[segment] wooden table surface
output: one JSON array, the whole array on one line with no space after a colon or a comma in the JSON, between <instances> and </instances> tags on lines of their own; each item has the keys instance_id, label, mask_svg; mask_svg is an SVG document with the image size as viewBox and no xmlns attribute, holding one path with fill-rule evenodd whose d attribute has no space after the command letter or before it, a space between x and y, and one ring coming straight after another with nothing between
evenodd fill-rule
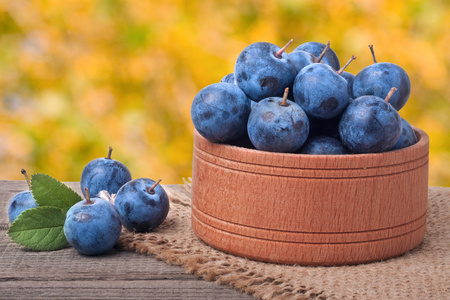
<instances>
[{"instance_id":1,"label":"wooden table surface","mask_svg":"<svg viewBox=\"0 0 450 300\"><path fill-rule=\"evenodd\" d=\"M253 299L253 297L239 292L227 286L221 286L213 282L207 282L186 273L182 267L169 265L150 256L114 249L102 256L90 257L81 255L71 247L56 251L48 252L41 252L29 251L11 241L7 233L9 222L7 215L9 201L17 193L27 189L26 181L12 181L0 180L0 299L69 299L73 298L78 299L197 299ZM65 183L81 194L78 181ZM168 189L178 187L175 185L164 185Z\"/></svg>"}]
</instances>

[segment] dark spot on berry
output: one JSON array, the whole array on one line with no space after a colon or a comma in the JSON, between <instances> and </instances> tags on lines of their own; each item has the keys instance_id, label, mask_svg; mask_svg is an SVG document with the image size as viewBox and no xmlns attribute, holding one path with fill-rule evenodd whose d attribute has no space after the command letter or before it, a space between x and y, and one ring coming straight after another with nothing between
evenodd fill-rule
<instances>
[{"instance_id":1,"label":"dark spot on berry","mask_svg":"<svg viewBox=\"0 0 450 300\"><path fill-rule=\"evenodd\" d=\"M128 185L127 186L127 190L130 192L137 192L137 187L138 181L133 181Z\"/></svg>"},{"instance_id":2,"label":"dark spot on berry","mask_svg":"<svg viewBox=\"0 0 450 300\"><path fill-rule=\"evenodd\" d=\"M368 107L377 107L381 104L377 101L373 102L366 103L367 108Z\"/></svg>"},{"instance_id":3,"label":"dark spot on berry","mask_svg":"<svg viewBox=\"0 0 450 300\"><path fill-rule=\"evenodd\" d=\"M118 169L114 168L112 172L111 179L111 180L115 180L116 177L118 172Z\"/></svg>"},{"instance_id":4,"label":"dark spot on berry","mask_svg":"<svg viewBox=\"0 0 450 300\"><path fill-rule=\"evenodd\" d=\"M225 119L229 119L230 117L230 113L227 111L223 111L222 114L222 118Z\"/></svg>"},{"instance_id":5,"label":"dark spot on berry","mask_svg":"<svg viewBox=\"0 0 450 300\"><path fill-rule=\"evenodd\" d=\"M299 120L293 124L293 130L296 132L300 132L304 126L304 122L300 120Z\"/></svg>"},{"instance_id":6,"label":"dark spot on berry","mask_svg":"<svg viewBox=\"0 0 450 300\"><path fill-rule=\"evenodd\" d=\"M212 118L213 114L212 112L208 111L204 112L202 115L202 119L204 120L208 120Z\"/></svg>"},{"instance_id":7,"label":"dark spot on berry","mask_svg":"<svg viewBox=\"0 0 450 300\"><path fill-rule=\"evenodd\" d=\"M327 111L331 111L337 108L339 103L338 104L338 100L334 97L331 97L321 103L320 106L321 109Z\"/></svg>"},{"instance_id":8,"label":"dark spot on berry","mask_svg":"<svg viewBox=\"0 0 450 300\"><path fill-rule=\"evenodd\" d=\"M154 199L145 197L145 198L142 199L145 205L149 205L153 207L156 206L156 201Z\"/></svg>"},{"instance_id":9,"label":"dark spot on berry","mask_svg":"<svg viewBox=\"0 0 450 300\"><path fill-rule=\"evenodd\" d=\"M245 50L241 53L243 54L239 57L242 62L244 62L248 61L248 51Z\"/></svg>"},{"instance_id":10,"label":"dark spot on berry","mask_svg":"<svg viewBox=\"0 0 450 300\"><path fill-rule=\"evenodd\" d=\"M237 114L239 111L238 107L234 106L232 109L232 113L234 114Z\"/></svg>"},{"instance_id":11,"label":"dark spot on berry","mask_svg":"<svg viewBox=\"0 0 450 300\"><path fill-rule=\"evenodd\" d=\"M247 73L246 72L242 72L241 75L242 80L247 81L248 79Z\"/></svg>"},{"instance_id":12,"label":"dark spot on berry","mask_svg":"<svg viewBox=\"0 0 450 300\"><path fill-rule=\"evenodd\" d=\"M279 84L278 79L272 76L265 76L265 77L261 79L259 83L262 91L265 87L266 88L270 90L275 90L278 88Z\"/></svg>"},{"instance_id":13,"label":"dark spot on berry","mask_svg":"<svg viewBox=\"0 0 450 300\"><path fill-rule=\"evenodd\" d=\"M238 103L237 102L237 99L235 95L230 93L223 92L222 94L225 96L223 96L224 100L228 95L228 99L229 103L234 104Z\"/></svg>"},{"instance_id":14,"label":"dark spot on berry","mask_svg":"<svg viewBox=\"0 0 450 300\"><path fill-rule=\"evenodd\" d=\"M131 204L128 202L127 201L124 205L125 214L128 215L131 213L132 209Z\"/></svg>"}]
</instances>

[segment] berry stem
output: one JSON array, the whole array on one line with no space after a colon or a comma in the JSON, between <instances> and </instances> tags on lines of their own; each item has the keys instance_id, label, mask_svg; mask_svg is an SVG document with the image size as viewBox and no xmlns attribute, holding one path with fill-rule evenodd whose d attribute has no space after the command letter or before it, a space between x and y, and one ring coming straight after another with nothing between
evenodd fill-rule
<instances>
[{"instance_id":1,"label":"berry stem","mask_svg":"<svg viewBox=\"0 0 450 300\"><path fill-rule=\"evenodd\" d=\"M88 188L86 187L83 189L85 190L86 198L86 204L91 204L93 203L90 198L90 194Z\"/></svg>"},{"instance_id":2,"label":"berry stem","mask_svg":"<svg viewBox=\"0 0 450 300\"><path fill-rule=\"evenodd\" d=\"M330 43L328 40L326 46L323 50L319 57L317 59L319 63L323 58L330 47Z\"/></svg>"},{"instance_id":3,"label":"berry stem","mask_svg":"<svg viewBox=\"0 0 450 300\"><path fill-rule=\"evenodd\" d=\"M287 44L278 51L275 54L275 55L277 58L281 58L282 57L282 53L285 52L286 48L293 42L293 39L291 39Z\"/></svg>"},{"instance_id":4,"label":"berry stem","mask_svg":"<svg viewBox=\"0 0 450 300\"><path fill-rule=\"evenodd\" d=\"M109 148L107 159L111 159L111 156L113 149L110 145Z\"/></svg>"},{"instance_id":5,"label":"berry stem","mask_svg":"<svg viewBox=\"0 0 450 300\"><path fill-rule=\"evenodd\" d=\"M280 104L278 105L283 106L289 106L288 102L287 104L287 99L289 91L289 89L290 88L286 87L284 93L283 98Z\"/></svg>"},{"instance_id":6,"label":"berry stem","mask_svg":"<svg viewBox=\"0 0 450 300\"><path fill-rule=\"evenodd\" d=\"M160 178L159 180L152 185L152 186L147 189L147 190L150 194L154 194L155 192L154 190L158 184L162 181Z\"/></svg>"},{"instance_id":7,"label":"berry stem","mask_svg":"<svg viewBox=\"0 0 450 300\"><path fill-rule=\"evenodd\" d=\"M348 66L352 61L356 59L356 57L357 56L353 55L352 56L348 62L342 67L341 68L338 72L337 70L337 72L340 76L342 73Z\"/></svg>"},{"instance_id":8,"label":"berry stem","mask_svg":"<svg viewBox=\"0 0 450 300\"><path fill-rule=\"evenodd\" d=\"M388 93L384 100L387 102L388 102L394 93L394 92L398 90L397 89L396 87L392 87Z\"/></svg>"},{"instance_id":9,"label":"berry stem","mask_svg":"<svg viewBox=\"0 0 450 300\"><path fill-rule=\"evenodd\" d=\"M29 190L31 190L31 183L27 173L25 169L22 169L21 172L25 177Z\"/></svg>"},{"instance_id":10,"label":"berry stem","mask_svg":"<svg viewBox=\"0 0 450 300\"><path fill-rule=\"evenodd\" d=\"M373 45L368 45L368 46L370 49L373 59L374 63L376 64L377 62L373 48Z\"/></svg>"}]
</instances>

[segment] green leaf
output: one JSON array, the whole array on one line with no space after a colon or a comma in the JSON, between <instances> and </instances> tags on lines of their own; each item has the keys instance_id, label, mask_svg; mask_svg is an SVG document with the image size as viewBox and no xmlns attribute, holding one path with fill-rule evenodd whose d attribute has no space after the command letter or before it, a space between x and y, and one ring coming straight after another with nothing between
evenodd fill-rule
<instances>
[{"instance_id":1,"label":"green leaf","mask_svg":"<svg viewBox=\"0 0 450 300\"><path fill-rule=\"evenodd\" d=\"M32 250L43 251L50 251L60 249L68 245L68 243L63 230L66 214L64 211L56 207L47 207L34 208L23 211L11 225L8 231L8 234L13 241Z\"/></svg>"},{"instance_id":2,"label":"green leaf","mask_svg":"<svg viewBox=\"0 0 450 300\"><path fill-rule=\"evenodd\" d=\"M40 207L50 206L59 208L65 212L67 212L70 207L76 203L82 200L81 196L69 187L61 182L50 176L45 174L40 173L36 173L31 176L31 191L35 200Z\"/></svg>"}]
</instances>

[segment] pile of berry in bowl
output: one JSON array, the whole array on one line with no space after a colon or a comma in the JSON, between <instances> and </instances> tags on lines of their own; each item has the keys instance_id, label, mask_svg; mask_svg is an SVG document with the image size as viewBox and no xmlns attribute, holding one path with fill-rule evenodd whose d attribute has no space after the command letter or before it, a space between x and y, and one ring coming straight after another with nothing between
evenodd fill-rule
<instances>
[{"instance_id":1,"label":"pile of berry in bowl","mask_svg":"<svg viewBox=\"0 0 450 300\"><path fill-rule=\"evenodd\" d=\"M355 57L351 57L347 64L341 67L338 57L330 47L330 43L309 42L302 44L289 54L285 50L292 40L282 48L267 42L259 42L248 45L238 56L234 72L225 76L220 83L214 83L200 90L194 99L191 108L191 116L195 129L205 138L212 142L233 144L240 139L248 137L251 147L265 151L288 153L321 154L376 153L408 147L418 141L410 124L397 113L407 103L411 89L409 75L397 64L385 62L377 63L372 46L369 46L375 63L361 70L356 76L344 70Z\"/></svg>"},{"instance_id":2,"label":"pile of berry in bowl","mask_svg":"<svg viewBox=\"0 0 450 300\"><path fill-rule=\"evenodd\" d=\"M218 83L214 83L200 90L192 101L191 116L195 129L193 154L191 224L197 236L211 246L228 253L266 262L309 265L335 265L365 263L397 256L415 247L423 240L427 217L428 162L429 140L425 132L411 125L400 116L398 111L407 103L412 88L408 74L398 64L376 61L373 47L369 46L374 63L362 69L356 76L344 70L356 57L352 56L343 67L329 43L309 42L300 45L291 52L285 53L291 41L282 48L267 42L258 42L249 45L238 55L233 73L227 75Z\"/></svg>"}]
</instances>

